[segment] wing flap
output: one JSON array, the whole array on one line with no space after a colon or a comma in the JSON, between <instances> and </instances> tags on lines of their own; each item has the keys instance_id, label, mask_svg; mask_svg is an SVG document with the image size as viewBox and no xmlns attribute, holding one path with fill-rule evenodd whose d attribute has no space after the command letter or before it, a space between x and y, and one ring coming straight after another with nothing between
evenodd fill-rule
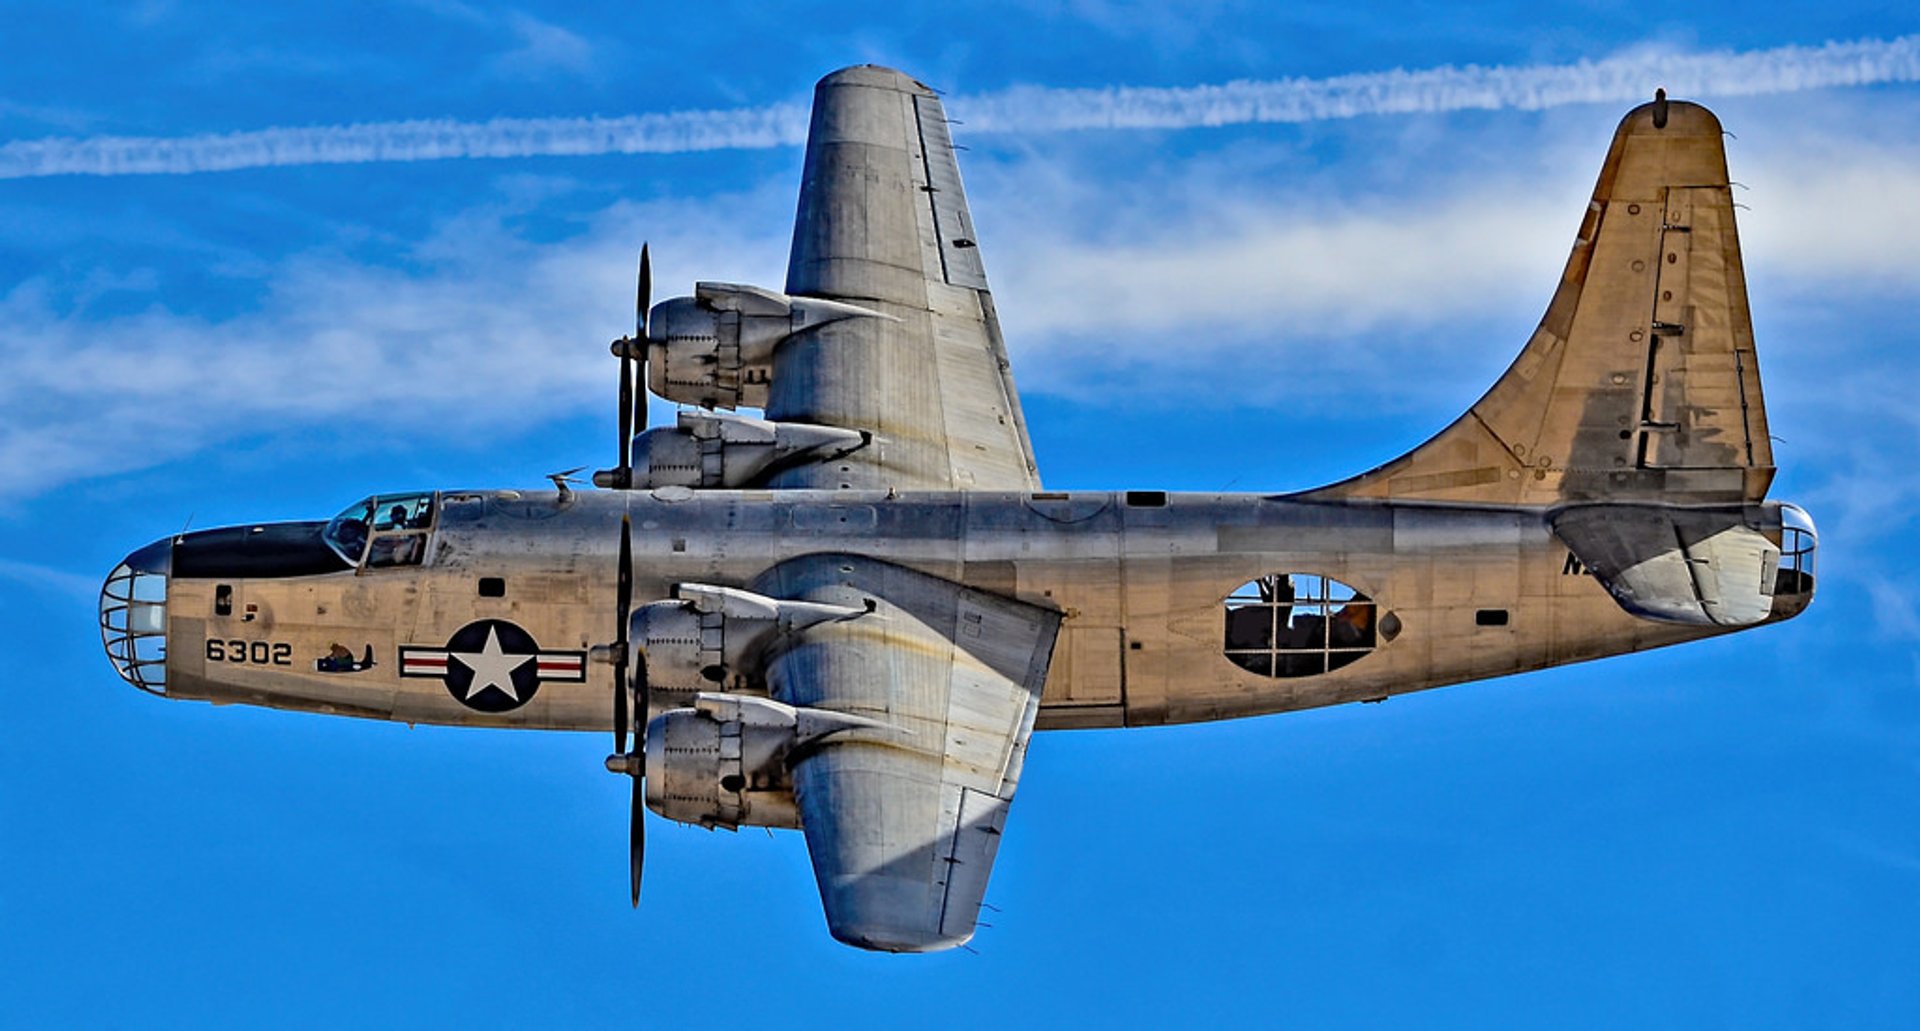
<instances>
[{"instance_id":1,"label":"wing flap","mask_svg":"<svg viewBox=\"0 0 1920 1031\"><path fill-rule=\"evenodd\" d=\"M921 139L926 179L924 189L928 196L944 283L978 290L987 290L987 282L960 179L954 147L942 106L932 95L920 94L913 98Z\"/></svg>"}]
</instances>

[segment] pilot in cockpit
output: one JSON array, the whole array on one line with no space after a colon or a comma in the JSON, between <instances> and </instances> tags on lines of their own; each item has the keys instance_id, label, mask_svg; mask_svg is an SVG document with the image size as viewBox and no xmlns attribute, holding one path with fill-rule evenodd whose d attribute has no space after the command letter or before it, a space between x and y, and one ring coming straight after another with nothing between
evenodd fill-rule
<instances>
[{"instance_id":1,"label":"pilot in cockpit","mask_svg":"<svg viewBox=\"0 0 1920 1031\"><path fill-rule=\"evenodd\" d=\"M363 510L354 517L338 520L332 530L335 539L344 554L357 558L366 543L374 512L374 503L368 500Z\"/></svg>"}]
</instances>

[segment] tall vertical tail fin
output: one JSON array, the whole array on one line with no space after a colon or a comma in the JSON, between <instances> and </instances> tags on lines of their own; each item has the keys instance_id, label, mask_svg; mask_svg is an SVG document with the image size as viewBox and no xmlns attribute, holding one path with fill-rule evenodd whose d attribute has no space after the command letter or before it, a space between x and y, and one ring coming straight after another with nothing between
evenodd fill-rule
<instances>
[{"instance_id":1,"label":"tall vertical tail fin","mask_svg":"<svg viewBox=\"0 0 1920 1031\"><path fill-rule=\"evenodd\" d=\"M1308 493L1310 497L1397 498L1473 503L1550 505L1576 501L1642 500L1714 505L1763 499L1774 472L1720 123L1707 108L1661 97L1628 113L1618 128L1565 270L1544 318L1514 364L1464 416L1416 450L1358 477Z\"/></svg>"}]
</instances>

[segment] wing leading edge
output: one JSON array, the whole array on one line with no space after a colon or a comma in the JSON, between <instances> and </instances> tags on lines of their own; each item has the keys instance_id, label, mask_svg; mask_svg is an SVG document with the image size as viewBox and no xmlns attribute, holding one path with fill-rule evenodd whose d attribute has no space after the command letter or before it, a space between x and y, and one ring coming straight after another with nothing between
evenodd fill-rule
<instances>
[{"instance_id":1,"label":"wing leading edge","mask_svg":"<svg viewBox=\"0 0 1920 1031\"><path fill-rule=\"evenodd\" d=\"M893 318L856 318L831 323L783 343L775 355L766 413L771 420L849 429L872 434L872 444L827 462L796 465L769 480L774 487L1034 490L1040 487L1036 467L963 192L943 107L931 90L897 71L865 65L832 73L817 86L786 287L787 294L847 302Z\"/></svg>"}]
</instances>

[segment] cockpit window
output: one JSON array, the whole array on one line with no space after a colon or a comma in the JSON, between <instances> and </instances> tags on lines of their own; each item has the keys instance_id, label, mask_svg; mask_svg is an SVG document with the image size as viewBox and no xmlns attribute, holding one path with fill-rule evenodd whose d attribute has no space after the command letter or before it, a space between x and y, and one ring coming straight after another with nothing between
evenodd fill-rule
<instances>
[{"instance_id":1,"label":"cockpit window","mask_svg":"<svg viewBox=\"0 0 1920 1031\"><path fill-rule=\"evenodd\" d=\"M433 510L433 497L430 493L421 495L389 496L375 499L374 527L375 531L426 529L431 525Z\"/></svg>"},{"instance_id":2,"label":"cockpit window","mask_svg":"<svg viewBox=\"0 0 1920 1031\"><path fill-rule=\"evenodd\" d=\"M435 513L434 495L430 493L373 496L354 503L330 521L324 533L326 542L344 558L357 566L364 557L370 567L418 564L424 556L427 531L431 529Z\"/></svg>"},{"instance_id":3,"label":"cockpit window","mask_svg":"<svg viewBox=\"0 0 1920 1031\"><path fill-rule=\"evenodd\" d=\"M384 534L376 536L368 553L367 564L369 568L416 565L420 564L424 556L426 543L426 534L422 532Z\"/></svg>"},{"instance_id":4,"label":"cockpit window","mask_svg":"<svg viewBox=\"0 0 1920 1031\"><path fill-rule=\"evenodd\" d=\"M378 498L368 498L351 506L332 519L327 526L323 535L327 543L348 562L357 567L364 551Z\"/></svg>"}]
</instances>

